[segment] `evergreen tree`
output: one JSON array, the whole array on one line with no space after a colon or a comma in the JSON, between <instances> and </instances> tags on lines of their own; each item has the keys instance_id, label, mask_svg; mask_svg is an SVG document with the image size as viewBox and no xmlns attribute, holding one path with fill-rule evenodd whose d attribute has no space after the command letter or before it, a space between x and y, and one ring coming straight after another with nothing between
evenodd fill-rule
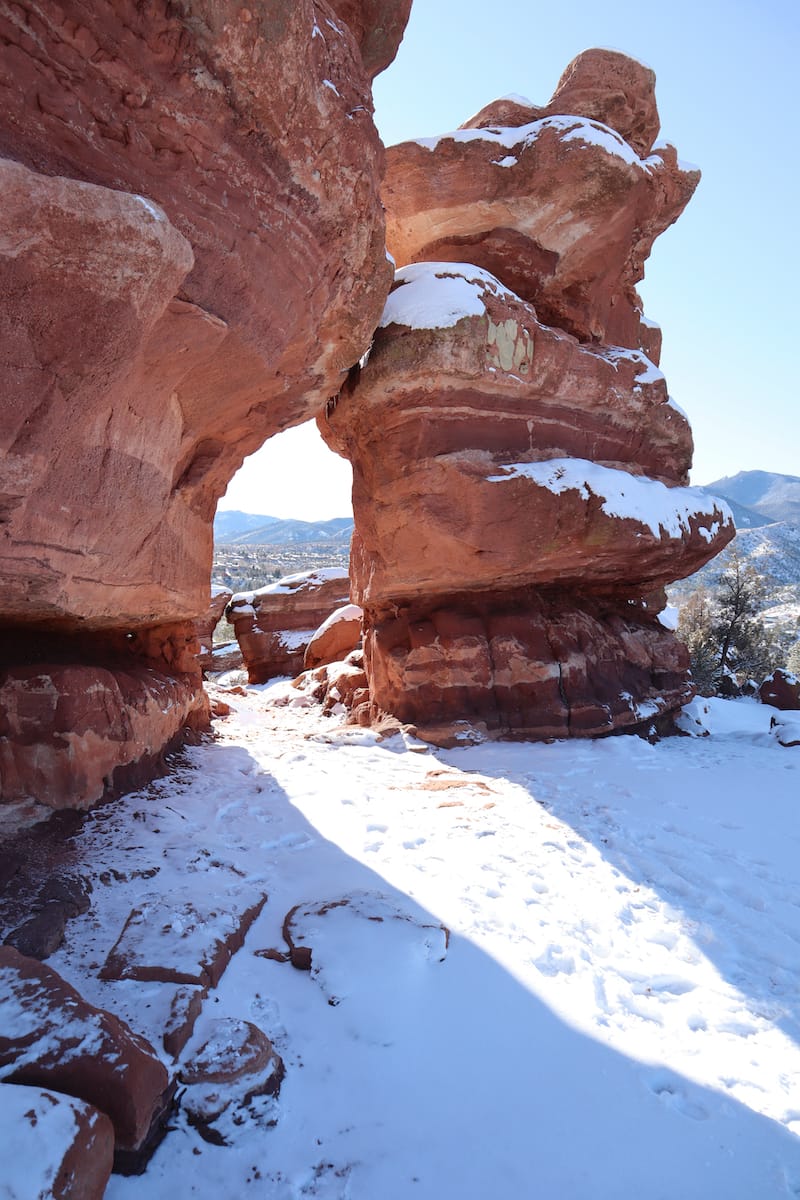
<instances>
[{"instance_id":1,"label":"evergreen tree","mask_svg":"<svg viewBox=\"0 0 800 1200\"><path fill-rule=\"evenodd\" d=\"M728 692L730 681L740 685L751 678L759 681L785 661L788 649L780 632L768 629L760 615L766 599L765 584L758 572L733 549L725 557L725 565L713 593L699 587L682 607L677 632L689 650L693 680L701 696Z\"/></svg>"}]
</instances>

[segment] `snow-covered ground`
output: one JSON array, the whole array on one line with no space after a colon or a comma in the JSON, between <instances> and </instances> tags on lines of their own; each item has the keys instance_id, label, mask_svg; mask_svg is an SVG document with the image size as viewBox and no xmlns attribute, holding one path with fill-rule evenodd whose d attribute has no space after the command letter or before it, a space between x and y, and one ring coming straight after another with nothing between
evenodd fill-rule
<instances>
[{"instance_id":1,"label":"snow-covered ground","mask_svg":"<svg viewBox=\"0 0 800 1200\"><path fill-rule=\"evenodd\" d=\"M280 1097L230 1131L232 1146L211 1146L180 1116L143 1177L111 1178L109 1200L256 1196L276 1200L745 1200L800 1196L800 749L782 749L767 732L771 710L750 701L709 701L712 736L649 744L634 737L544 745L498 743L442 753L396 737L379 744L363 730L344 730L314 708L274 706L274 699L296 694L280 683L229 697L235 713L218 723L218 740L189 751L186 767L88 820L78 849L96 875L92 911L68 925L68 944L48 961L95 1002L116 1010L153 1040L172 987L98 980L97 974L132 905L152 891L166 904L207 899L235 876L242 888L265 887L270 898L197 1022L196 1045L212 1016L246 1017L271 1037L287 1065ZM350 897L356 902L305 920L315 967L311 974L254 954L258 949L283 948L282 919L294 905Z\"/></svg>"}]
</instances>

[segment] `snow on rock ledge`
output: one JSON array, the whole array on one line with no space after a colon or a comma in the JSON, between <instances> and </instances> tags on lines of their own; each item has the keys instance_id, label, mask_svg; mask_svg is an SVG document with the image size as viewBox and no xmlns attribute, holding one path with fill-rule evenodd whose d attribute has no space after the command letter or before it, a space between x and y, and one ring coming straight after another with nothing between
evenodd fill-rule
<instances>
[{"instance_id":1,"label":"snow on rock ledge","mask_svg":"<svg viewBox=\"0 0 800 1200\"><path fill-rule=\"evenodd\" d=\"M559 459L541 462L507 464L500 475L490 476L490 482L501 482L513 478L523 477L557 495L572 490L588 501L594 496L602 500L601 509L607 516L636 521L649 529L655 538L682 538L697 533L709 543L718 534L721 525L733 525L733 516L726 501L712 498L701 488L669 488L659 481L576 459Z\"/></svg>"}]
</instances>

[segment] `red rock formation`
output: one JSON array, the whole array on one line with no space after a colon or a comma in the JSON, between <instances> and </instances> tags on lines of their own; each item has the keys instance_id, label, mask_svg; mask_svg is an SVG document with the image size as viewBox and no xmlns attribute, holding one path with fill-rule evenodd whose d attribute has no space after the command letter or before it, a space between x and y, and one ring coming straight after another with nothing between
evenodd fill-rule
<instances>
[{"instance_id":1,"label":"red rock formation","mask_svg":"<svg viewBox=\"0 0 800 1200\"><path fill-rule=\"evenodd\" d=\"M409 0L300 0L292 5L203 0L184 5L113 0L73 8L25 0L0 10L0 361L7 365L0 428L0 635L3 667L41 666L40 639L57 640L55 663L117 667L104 657L106 630L148 640L154 627L179 629L206 608L214 506L243 458L272 434L317 412L370 342L390 281L379 189L384 153L372 121L369 77L392 59L408 16ZM65 793L17 764L13 785L53 805L100 798L70 784ZM168 731L164 722L149 731L141 756ZM201 686L194 670L194 697L181 700L187 718ZM98 710L98 739L113 741ZM44 744L56 734L42 726Z\"/></svg>"},{"instance_id":2,"label":"red rock formation","mask_svg":"<svg viewBox=\"0 0 800 1200\"><path fill-rule=\"evenodd\" d=\"M216 987L233 956L241 947L249 929L264 907L267 897L262 891L241 886L238 882L222 891L219 882L206 902L159 894L144 897L138 906L131 911L99 974L102 979L172 982Z\"/></svg>"},{"instance_id":3,"label":"red rock formation","mask_svg":"<svg viewBox=\"0 0 800 1200\"><path fill-rule=\"evenodd\" d=\"M0 947L0 975L4 999L4 1021L0 1036L0 1080L53 1089L81 1099L105 1112L113 1124L117 1148L133 1152L140 1150L164 1114L168 1081L167 1072L148 1043L112 1014L91 1006L52 969L7 947Z\"/></svg>"},{"instance_id":4,"label":"red rock formation","mask_svg":"<svg viewBox=\"0 0 800 1200\"><path fill-rule=\"evenodd\" d=\"M320 626L313 635L305 650L303 668L307 670L343 661L350 653L358 648L361 642L363 612L357 605L348 604L334 611Z\"/></svg>"},{"instance_id":5,"label":"red rock formation","mask_svg":"<svg viewBox=\"0 0 800 1200\"><path fill-rule=\"evenodd\" d=\"M227 1140L215 1123L225 1113L230 1114L232 1125L239 1126L249 1117L258 1117L255 1110L248 1111L249 1103L257 1097L278 1095L285 1072L283 1061L265 1034L251 1022L235 1018L222 1018L211 1023L209 1037L181 1069L180 1076L185 1088L181 1101L191 1123L198 1128L202 1136L216 1144L226 1144Z\"/></svg>"},{"instance_id":6,"label":"red rock formation","mask_svg":"<svg viewBox=\"0 0 800 1200\"><path fill-rule=\"evenodd\" d=\"M336 568L329 568L295 574L257 591L237 593L227 608L227 618L233 626L247 668L249 683L261 683L282 675L294 676L302 671L306 649L322 623L338 608L349 600L350 583L347 572Z\"/></svg>"},{"instance_id":7,"label":"red rock formation","mask_svg":"<svg viewBox=\"0 0 800 1200\"><path fill-rule=\"evenodd\" d=\"M783 711L800 710L800 679L790 672L781 669L777 669L761 683L759 690L760 701Z\"/></svg>"},{"instance_id":8,"label":"red rock formation","mask_svg":"<svg viewBox=\"0 0 800 1200\"><path fill-rule=\"evenodd\" d=\"M543 109L530 108L524 125L524 104L496 101L462 129L438 137L403 143L388 150L384 196L387 212L387 246L399 265L427 260L465 262L486 268L520 297L534 302L539 319L588 340L654 351L650 330L640 328L642 304L635 290L655 238L677 219L697 186L699 171L681 166L673 148L664 144L650 151L659 124L652 93L652 73L614 51L588 51L570 65L551 103ZM597 120L599 113L617 114L617 126ZM639 152L624 138L636 129ZM498 127L494 119L511 116L510 125Z\"/></svg>"},{"instance_id":9,"label":"red rock formation","mask_svg":"<svg viewBox=\"0 0 800 1200\"><path fill-rule=\"evenodd\" d=\"M217 626L222 618L226 608L234 593L222 585L212 583L210 600L205 615L195 620L195 628L199 646L199 661L201 668L205 671L215 669L213 658L213 636Z\"/></svg>"},{"instance_id":10,"label":"red rock formation","mask_svg":"<svg viewBox=\"0 0 800 1200\"><path fill-rule=\"evenodd\" d=\"M410 15L412 0L331 0L331 4L338 16L352 30L358 43L365 69L372 79L393 61Z\"/></svg>"},{"instance_id":11,"label":"red rock formation","mask_svg":"<svg viewBox=\"0 0 800 1200\"><path fill-rule=\"evenodd\" d=\"M0 1193L9 1200L26 1200L30 1197L49 1197L53 1200L102 1200L111 1172L114 1145L113 1128L108 1118L94 1107L79 1100L44 1089L18 1085L0 1085L0 1123L9 1137L5 1152L0 1159Z\"/></svg>"},{"instance_id":12,"label":"red rock formation","mask_svg":"<svg viewBox=\"0 0 800 1200\"><path fill-rule=\"evenodd\" d=\"M389 248L401 264L369 357L319 421L327 441L353 463L356 530L350 559L354 599L365 608L365 658L374 718L384 711L424 729L433 741L450 736L454 722L466 719L492 732L531 736L595 735L643 725L680 706L691 694L686 651L658 621L665 584L695 571L729 541L734 529L727 506L686 485L693 447L688 421L668 397L664 377L644 351L659 351L634 290L655 237L680 214L699 177L680 166L670 146L644 158L658 129L651 71L617 53L591 51L571 64L548 108L534 112L517 97L498 102L457 133L391 148L385 191Z\"/></svg>"}]
</instances>

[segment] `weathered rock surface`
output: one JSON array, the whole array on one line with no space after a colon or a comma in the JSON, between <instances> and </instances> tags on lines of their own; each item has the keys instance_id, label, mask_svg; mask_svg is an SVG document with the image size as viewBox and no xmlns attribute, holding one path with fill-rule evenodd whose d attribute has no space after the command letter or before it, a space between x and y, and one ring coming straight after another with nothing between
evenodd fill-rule
<instances>
[{"instance_id":1,"label":"weathered rock surface","mask_svg":"<svg viewBox=\"0 0 800 1200\"><path fill-rule=\"evenodd\" d=\"M177 989L172 999L168 1016L162 1036L162 1041L165 1051L175 1059L178 1058L192 1035L196 1023L208 994L208 988L200 985L184 985Z\"/></svg>"},{"instance_id":2,"label":"weathered rock surface","mask_svg":"<svg viewBox=\"0 0 800 1200\"><path fill-rule=\"evenodd\" d=\"M525 105L501 101L485 109L464 128L438 137L403 143L389 149L383 194L387 212L387 246L399 266L424 260L466 262L485 268L522 298L535 303L539 319L586 340L645 350L657 360L658 347L648 326L641 327L642 307L636 289L655 238L677 219L697 186L699 171L679 165L674 148L663 143L650 153L658 123L651 72L619 53L588 51L569 67L551 102L544 109L531 108L524 125ZM639 133L635 146L624 139L634 130ZM498 124L497 119L511 118L510 125Z\"/></svg>"},{"instance_id":3,"label":"weathered rock surface","mask_svg":"<svg viewBox=\"0 0 800 1200\"><path fill-rule=\"evenodd\" d=\"M682 211L700 175L679 165L672 147L651 148L659 126L650 70L614 52L590 51L571 64L550 104L539 111L516 96L497 101L458 132L390 149L385 194L388 245L400 266L369 356L318 420L325 439L353 463L355 527L351 553L352 598L363 607L365 660L373 720L386 712L434 739L466 720L497 736L588 736L649 726L691 698L686 652L657 620L666 583L690 574L723 548L735 532L728 507L687 486L692 434L655 363L660 343L634 290L654 240Z\"/></svg>"},{"instance_id":4,"label":"weathered rock surface","mask_svg":"<svg viewBox=\"0 0 800 1200\"><path fill-rule=\"evenodd\" d=\"M462 124L461 129L488 129L495 126L519 127L552 115L578 114L606 125L620 135L640 157L646 157L653 147L660 125L655 95L655 73L644 64L620 52L606 49L590 49L581 53L566 68L549 103L539 107L521 96L506 96L486 106L472 118Z\"/></svg>"},{"instance_id":5,"label":"weathered rock surface","mask_svg":"<svg viewBox=\"0 0 800 1200\"><path fill-rule=\"evenodd\" d=\"M208 726L208 700L193 676L159 672L135 660L125 668L45 664L0 670L0 780L5 801L32 797L52 807L85 808L155 773L166 750L189 732Z\"/></svg>"},{"instance_id":6,"label":"weathered rock surface","mask_svg":"<svg viewBox=\"0 0 800 1200\"><path fill-rule=\"evenodd\" d=\"M167 1072L148 1043L112 1014L91 1006L53 970L9 947L0 947L0 982L4 998L4 1018L0 1036L0 1080L52 1089L81 1099L105 1112L113 1124L117 1151L136 1152L157 1136L170 1101Z\"/></svg>"},{"instance_id":7,"label":"weathered rock surface","mask_svg":"<svg viewBox=\"0 0 800 1200\"><path fill-rule=\"evenodd\" d=\"M6 1151L0 1159L0 1194L7 1200L29 1200L33 1197L48 1197L54 1200L102 1200L112 1168L114 1145L113 1127L107 1116L91 1105L75 1098L37 1087L0 1084L0 1120L6 1141Z\"/></svg>"},{"instance_id":8,"label":"weathered rock surface","mask_svg":"<svg viewBox=\"0 0 800 1200\"><path fill-rule=\"evenodd\" d=\"M688 653L642 604L540 589L481 600L479 596L442 597L440 609L416 612L413 604L396 618L388 614L374 622L365 642L365 657L373 702L400 720L415 725L420 736L438 743L441 729L461 719L483 724L489 733L507 733L534 738L596 736L649 724L688 701L694 692L687 681Z\"/></svg>"},{"instance_id":9,"label":"weathered rock surface","mask_svg":"<svg viewBox=\"0 0 800 1200\"><path fill-rule=\"evenodd\" d=\"M213 649L210 664L208 668L209 673L218 673L236 670L243 667L244 661L238 642L234 641L220 644Z\"/></svg>"},{"instance_id":10,"label":"weathered rock surface","mask_svg":"<svg viewBox=\"0 0 800 1200\"><path fill-rule=\"evenodd\" d=\"M180 1077L185 1087L181 1102L191 1121L206 1140L216 1144L228 1144L224 1125L220 1120L224 1115L236 1125L259 1116L257 1102L260 1098L277 1096L285 1073L283 1061L265 1034L251 1022L235 1018L223 1018L213 1022L202 1044L181 1068Z\"/></svg>"},{"instance_id":11,"label":"weathered rock surface","mask_svg":"<svg viewBox=\"0 0 800 1200\"><path fill-rule=\"evenodd\" d=\"M408 0L237 4L230 0L199 0L188 8L159 1L145 10L133 0L82 7L78 13L35 0L24 0L0 12L3 59L0 87L0 360L6 364L0 430L0 623L13 652L0 660L14 667L52 662L115 667L104 655L106 631L147 638L153 629L193 621L206 607L214 507L243 458L272 434L316 413L367 347L390 283L379 189L385 155L373 123L369 79L396 51L408 13ZM17 763L0 792L27 787L38 797L39 777L29 762ZM49 804L71 803L81 783L47 792ZM38 651L42 636L59 641L57 657L48 659ZM42 725L44 747L58 734ZM151 728L151 742L172 734ZM98 704L99 740L105 722Z\"/></svg>"},{"instance_id":12,"label":"weathered rock surface","mask_svg":"<svg viewBox=\"0 0 800 1200\"><path fill-rule=\"evenodd\" d=\"M306 670L342 661L360 645L361 639L363 612L358 605L349 604L335 610L320 626L313 635L305 650L303 666Z\"/></svg>"},{"instance_id":13,"label":"weathered rock surface","mask_svg":"<svg viewBox=\"0 0 800 1200\"><path fill-rule=\"evenodd\" d=\"M410 14L412 0L331 0L331 5L341 20L345 22L356 37L365 69L371 78L387 68L395 57Z\"/></svg>"},{"instance_id":14,"label":"weathered rock surface","mask_svg":"<svg viewBox=\"0 0 800 1200\"><path fill-rule=\"evenodd\" d=\"M222 618L226 608L234 593L224 586L212 583L210 600L206 613L195 621L195 626L199 647L199 662L203 671L220 669L215 665L213 654L213 636L217 626Z\"/></svg>"},{"instance_id":15,"label":"weathered rock surface","mask_svg":"<svg viewBox=\"0 0 800 1200\"><path fill-rule=\"evenodd\" d=\"M271 585L253 592L242 592L234 596L227 609L227 618L234 628L248 673L249 683L261 683L282 675L296 676L302 670L306 648L323 622L337 609L349 601L350 585L348 573L338 568L326 568L288 576Z\"/></svg>"},{"instance_id":16,"label":"weathered rock surface","mask_svg":"<svg viewBox=\"0 0 800 1200\"><path fill-rule=\"evenodd\" d=\"M774 671L761 684L758 690L759 699L764 703L784 711L800 710L800 679L790 672L779 668Z\"/></svg>"},{"instance_id":17,"label":"weathered rock surface","mask_svg":"<svg viewBox=\"0 0 800 1200\"><path fill-rule=\"evenodd\" d=\"M234 885L226 891L215 892L204 904L198 899L190 901L173 896L157 894L145 897L137 908L132 910L100 973L102 979L173 982L215 987L235 952L242 946L248 930L268 899L264 893Z\"/></svg>"}]
</instances>

